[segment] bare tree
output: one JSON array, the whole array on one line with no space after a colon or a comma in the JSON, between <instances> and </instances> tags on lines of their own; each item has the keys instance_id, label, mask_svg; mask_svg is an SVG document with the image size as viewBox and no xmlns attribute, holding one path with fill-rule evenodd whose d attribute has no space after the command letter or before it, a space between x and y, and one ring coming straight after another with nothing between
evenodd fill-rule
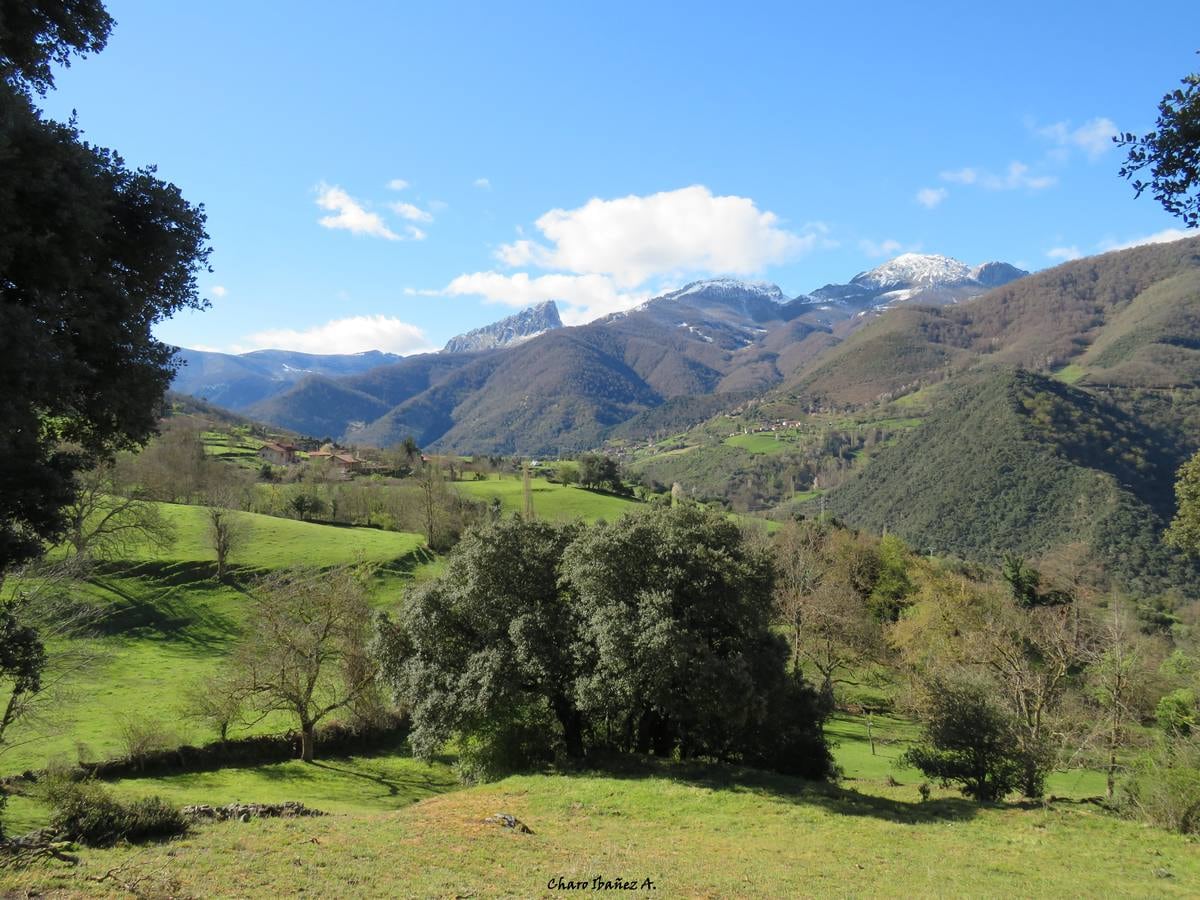
<instances>
[{"instance_id":1,"label":"bare tree","mask_svg":"<svg viewBox=\"0 0 1200 900\"><path fill-rule=\"evenodd\" d=\"M417 481L421 491L422 508L427 545L432 549L437 549L438 530L437 529L439 514L445 488L440 468L431 460L422 464L417 475Z\"/></svg>"},{"instance_id":2,"label":"bare tree","mask_svg":"<svg viewBox=\"0 0 1200 900\"><path fill-rule=\"evenodd\" d=\"M156 505L141 498L132 488L126 489L117 483L114 466L106 465L78 474L77 479L77 492L73 501L64 508L68 524L67 540L78 557L102 558L117 556L140 544L148 544L161 550L173 544L175 532L172 524L164 518Z\"/></svg>"},{"instance_id":3,"label":"bare tree","mask_svg":"<svg viewBox=\"0 0 1200 900\"><path fill-rule=\"evenodd\" d=\"M1120 752L1131 743L1137 731L1136 725L1149 713L1158 694L1157 666L1163 655L1162 648L1151 638L1141 633L1128 610L1118 607L1110 611L1097 630L1096 640L1087 653L1086 687L1092 708L1099 713L1085 737L1085 742L1103 750L1106 776L1106 798L1111 802L1114 796Z\"/></svg>"},{"instance_id":4,"label":"bare tree","mask_svg":"<svg viewBox=\"0 0 1200 900\"><path fill-rule=\"evenodd\" d=\"M246 699L242 687L232 678L227 675L219 675L214 679L206 679L194 682L185 690L182 711L183 716L211 727L217 731L219 739L223 744L227 739L230 729L242 720L245 710Z\"/></svg>"},{"instance_id":5,"label":"bare tree","mask_svg":"<svg viewBox=\"0 0 1200 900\"><path fill-rule=\"evenodd\" d=\"M350 706L375 685L377 669L367 650L371 618L366 586L367 573L364 569L343 567L323 572L301 570L280 572L261 581L254 590L246 635L235 650L231 689L245 698L247 705L264 715L281 710L294 716L301 733L303 760L313 760L316 726L334 711Z\"/></svg>"},{"instance_id":6,"label":"bare tree","mask_svg":"<svg viewBox=\"0 0 1200 900\"><path fill-rule=\"evenodd\" d=\"M0 699L0 755L21 745L32 744L56 732L60 726L55 713L73 694L73 690L100 662L103 654L93 641L77 639L89 635L102 614L94 607L78 602L73 590L81 570L76 557L55 564L37 563L0 575Z\"/></svg>"},{"instance_id":7,"label":"bare tree","mask_svg":"<svg viewBox=\"0 0 1200 900\"><path fill-rule=\"evenodd\" d=\"M824 577L825 567L823 557L826 541L826 532L814 522L789 522L780 532L775 543L776 609L779 619L789 630L793 669L798 671L800 667L801 647L806 607Z\"/></svg>"},{"instance_id":8,"label":"bare tree","mask_svg":"<svg viewBox=\"0 0 1200 900\"><path fill-rule=\"evenodd\" d=\"M244 531L235 511L219 506L210 506L208 510L208 531L210 543L216 557L218 582L226 579L229 560L234 551L241 545Z\"/></svg>"}]
</instances>

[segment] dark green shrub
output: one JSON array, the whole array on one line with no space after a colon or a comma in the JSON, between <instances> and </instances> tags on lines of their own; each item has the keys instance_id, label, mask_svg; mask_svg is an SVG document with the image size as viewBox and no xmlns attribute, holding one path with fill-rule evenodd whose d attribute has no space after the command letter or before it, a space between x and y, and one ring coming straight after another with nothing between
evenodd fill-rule
<instances>
[{"instance_id":1,"label":"dark green shrub","mask_svg":"<svg viewBox=\"0 0 1200 900\"><path fill-rule=\"evenodd\" d=\"M923 728L923 741L903 755L902 761L946 785L958 784L963 794L980 802L995 802L1012 792L1027 774L1028 762L1021 754L1015 728L1010 715L993 700L994 689L985 682L961 676L956 678L941 678L928 685L919 715Z\"/></svg>"},{"instance_id":2,"label":"dark green shrub","mask_svg":"<svg viewBox=\"0 0 1200 900\"><path fill-rule=\"evenodd\" d=\"M179 810L156 796L125 803L118 800L100 783L90 780L75 781L66 775L49 775L43 787L43 795L53 810L50 825L58 833L69 839L93 846L108 846L120 841L136 842L179 835L187 831L187 821Z\"/></svg>"}]
</instances>

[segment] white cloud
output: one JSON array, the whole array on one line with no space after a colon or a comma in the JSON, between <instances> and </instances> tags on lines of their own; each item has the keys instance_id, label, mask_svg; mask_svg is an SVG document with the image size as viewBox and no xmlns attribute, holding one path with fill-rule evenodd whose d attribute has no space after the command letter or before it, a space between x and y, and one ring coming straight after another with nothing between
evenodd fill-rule
<instances>
[{"instance_id":1,"label":"white cloud","mask_svg":"<svg viewBox=\"0 0 1200 900\"><path fill-rule=\"evenodd\" d=\"M284 329L268 330L253 334L245 339L246 343L233 348L232 352L239 353L257 349L282 349L323 354L338 353L356 353L374 349L401 354L409 354L433 349L423 331L417 326L383 315L364 315L334 320L303 330Z\"/></svg>"},{"instance_id":2,"label":"white cloud","mask_svg":"<svg viewBox=\"0 0 1200 900\"><path fill-rule=\"evenodd\" d=\"M893 239L888 239L878 242L873 241L869 239L864 239L859 241L859 246L863 253L872 257L890 257L904 250L904 245L900 242Z\"/></svg>"},{"instance_id":3,"label":"white cloud","mask_svg":"<svg viewBox=\"0 0 1200 900\"><path fill-rule=\"evenodd\" d=\"M573 210L553 209L535 222L548 243L520 240L500 247L496 257L509 266L529 265L581 274L610 275L621 287L635 287L653 277L686 272L749 274L829 243L824 225L809 225L801 235L784 230L773 212L759 210L752 199L735 196L714 196L706 187L698 185L672 191L607 200L596 198Z\"/></svg>"},{"instance_id":4,"label":"white cloud","mask_svg":"<svg viewBox=\"0 0 1200 900\"><path fill-rule=\"evenodd\" d=\"M931 209L939 205L948 195L948 191L944 188L927 188L920 189L917 193L915 198L918 203L926 208Z\"/></svg>"},{"instance_id":5,"label":"white cloud","mask_svg":"<svg viewBox=\"0 0 1200 900\"><path fill-rule=\"evenodd\" d=\"M224 286L218 285L213 285L210 289L210 291L214 297L221 298L225 297L228 292Z\"/></svg>"},{"instance_id":6,"label":"white cloud","mask_svg":"<svg viewBox=\"0 0 1200 900\"><path fill-rule=\"evenodd\" d=\"M385 238L389 240L400 240L402 237L389 229L379 215L367 210L340 187L321 183L317 189L318 193L316 202L318 206L336 214L322 217L318 221L324 228L347 230L353 234Z\"/></svg>"},{"instance_id":7,"label":"white cloud","mask_svg":"<svg viewBox=\"0 0 1200 900\"><path fill-rule=\"evenodd\" d=\"M412 204L404 202L395 202L388 205L396 214L409 221L429 223L433 220L432 214Z\"/></svg>"},{"instance_id":8,"label":"white cloud","mask_svg":"<svg viewBox=\"0 0 1200 900\"><path fill-rule=\"evenodd\" d=\"M1046 252L1046 256L1051 259L1062 261L1069 261L1079 259L1083 255L1076 245L1055 247Z\"/></svg>"},{"instance_id":9,"label":"white cloud","mask_svg":"<svg viewBox=\"0 0 1200 900\"><path fill-rule=\"evenodd\" d=\"M967 185L974 184L978 178L978 171L970 167L966 167L958 170L943 171L940 175L943 180L953 183L963 184Z\"/></svg>"},{"instance_id":10,"label":"white cloud","mask_svg":"<svg viewBox=\"0 0 1200 900\"><path fill-rule=\"evenodd\" d=\"M1112 138L1119 132L1113 121L1105 117L1096 117L1075 128L1071 128L1069 121L1062 121L1046 126L1034 127L1034 131L1040 136L1065 149L1076 148L1082 150L1090 159L1095 159L1102 155L1113 146Z\"/></svg>"},{"instance_id":11,"label":"white cloud","mask_svg":"<svg viewBox=\"0 0 1200 900\"><path fill-rule=\"evenodd\" d=\"M391 180L387 183L387 187L391 190L402 191L410 186L406 180L397 178Z\"/></svg>"},{"instance_id":12,"label":"white cloud","mask_svg":"<svg viewBox=\"0 0 1200 900\"><path fill-rule=\"evenodd\" d=\"M1188 230L1176 228L1170 228L1155 233L1121 242L1113 240L1109 240L1102 242L1098 245L1100 250L1104 252L1116 250L1122 250L1145 245L1172 242L1189 238L1200 237L1200 230Z\"/></svg>"},{"instance_id":13,"label":"white cloud","mask_svg":"<svg viewBox=\"0 0 1200 900\"><path fill-rule=\"evenodd\" d=\"M409 239L417 241L423 240L427 237L427 233L415 225L405 225L405 231Z\"/></svg>"},{"instance_id":14,"label":"white cloud","mask_svg":"<svg viewBox=\"0 0 1200 900\"><path fill-rule=\"evenodd\" d=\"M489 179L485 177L481 177L474 180L473 186L477 188L488 190L492 187Z\"/></svg>"},{"instance_id":15,"label":"white cloud","mask_svg":"<svg viewBox=\"0 0 1200 900\"><path fill-rule=\"evenodd\" d=\"M564 322L569 325L582 323L610 313L632 308L650 297L650 290L622 291L608 276L596 274L576 275L554 274L531 276L527 273L506 274L489 271L459 275L441 292L413 291L419 294L441 294L453 296L481 296L487 301L520 308L547 300L559 301Z\"/></svg>"},{"instance_id":16,"label":"white cloud","mask_svg":"<svg viewBox=\"0 0 1200 900\"><path fill-rule=\"evenodd\" d=\"M1049 175L1031 175L1029 166L1018 161L1012 161L1004 172L999 174L968 167L956 170L944 171L940 173L941 179L948 182L966 185L977 185L987 190L1000 191L1023 189L1034 191L1047 188L1057 183L1057 177Z\"/></svg>"}]
</instances>

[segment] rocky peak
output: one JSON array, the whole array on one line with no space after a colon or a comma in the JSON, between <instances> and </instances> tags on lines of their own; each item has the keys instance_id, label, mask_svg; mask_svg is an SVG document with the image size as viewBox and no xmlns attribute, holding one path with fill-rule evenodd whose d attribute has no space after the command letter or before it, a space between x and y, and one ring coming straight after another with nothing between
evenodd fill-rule
<instances>
[{"instance_id":1,"label":"rocky peak","mask_svg":"<svg viewBox=\"0 0 1200 900\"><path fill-rule=\"evenodd\" d=\"M455 353L475 352L509 346L522 342L550 330L563 327L555 301L545 301L492 324L466 332L449 340L441 352Z\"/></svg>"}]
</instances>

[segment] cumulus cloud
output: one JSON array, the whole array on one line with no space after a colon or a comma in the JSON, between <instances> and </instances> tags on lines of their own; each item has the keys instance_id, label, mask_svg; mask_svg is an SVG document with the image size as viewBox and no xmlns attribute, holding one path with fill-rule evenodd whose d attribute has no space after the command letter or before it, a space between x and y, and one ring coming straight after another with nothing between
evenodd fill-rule
<instances>
[{"instance_id":1,"label":"cumulus cloud","mask_svg":"<svg viewBox=\"0 0 1200 900\"><path fill-rule=\"evenodd\" d=\"M629 309L650 298L652 291L622 291L608 276L596 274L579 275L551 274L532 276L525 272L510 274L488 271L459 275L441 292L415 292L442 294L452 296L480 296L486 301L520 308L548 300L560 301L563 321L569 325L580 324L610 313Z\"/></svg>"},{"instance_id":2,"label":"cumulus cloud","mask_svg":"<svg viewBox=\"0 0 1200 900\"><path fill-rule=\"evenodd\" d=\"M904 245L900 242L893 239L888 239L878 242L873 241L869 239L864 239L859 241L859 246L863 253L872 257L890 257L904 250Z\"/></svg>"},{"instance_id":3,"label":"cumulus cloud","mask_svg":"<svg viewBox=\"0 0 1200 900\"><path fill-rule=\"evenodd\" d=\"M673 191L607 200L596 198L573 210L553 209L535 222L545 241L520 240L500 247L496 256L508 266L530 265L575 273L609 275L622 287L634 287L653 277L685 272L751 274L770 264L793 258L827 241L825 226L811 225L801 235L783 229L775 213L759 210L752 199L735 196L714 196L706 187L697 185Z\"/></svg>"},{"instance_id":4,"label":"cumulus cloud","mask_svg":"<svg viewBox=\"0 0 1200 900\"><path fill-rule=\"evenodd\" d=\"M210 291L214 297L221 298L225 297L228 292L224 286L220 285L213 285L210 289Z\"/></svg>"},{"instance_id":5,"label":"cumulus cloud","mask_svg":"<svg viewBox=\"0 0 1200 900\"><path fill-rule=\"evenodd\" d=\"M1200 231L1175 228L1170 228L1152 234L1123 241L1109 240L1100 243L1099 249L1104 252L1116 250L1121 250L1150 244L1167 243L1189 238L1200 237Z\"/></svg>"},{"instance_id":6,"label":"cumulus cloud","mask_svg":"<svg viewBox=\"0 0 1200 900\"><path fill-rule=\"evenodd\" d=\"M485 177L481 177L474 180L473 185L474 187L487 190L491 188L490 180Z\"/></svg>"},{"instance_id":7,"label":"cumulus cloud","mask_svg":"<svg viewBox=\"0 0 1200 900\"><path fill-rule=\"evenodd\" d=\"M318 186L316 203L319 207L333 213L317 220L324 228L346 230L356 235L378 237L390 240L400 240L401 236L390 230L378 214L369 211L340 187L323 183Z\"/></svg>"},{"instance_id":8,"label":"cumulus cloud","mask_svg":"<svg viewBox=\"0 0 1200 900\"><path fill-rule=\"evenodd\" d=\"M939 205L948 195L948 191L944 188L930 188L926 187L918 191L915 198L918 203L926 208L931 209Z\"/></svg>"},{"instance_id":9,"label":"cumulus cloud","mask_svg":"<svg viewBox=\"0 0 1200 900\"><path fill-rule=\"evenodd\" d=\"M412 204L404 202L394 202L389 205L390 209L398 215L409 221L429 223L433 220L432 214Z\"/></svg>"},{"instance_id":10,"label":"cumulus cloud","mask_svg":"<svg viewBox=\"0 0 1200 900\"><path fill-rule=\"evenodd\" d=\"M489 271L462 274L442 290L422 293L453 296L476 295L485 300L519 307L550 299L559 301L564 322L576 324L632 307L691 278L718 274L749 275L814 249L838 246L822 223L810 223L795 231L784 228L775 213L759 209L751 198L715 195L706 187L698 185L677 190L611 199L594 198L576 209L551 209L535 222L540 238L523 237L496 249L494 256L506 267L544 270L544 274Z\"/></svg>"},{"instance_id":11,"label":"cumulus cloud","mask_svg":"<svg viewBox=\"0 0 1200 900\"><path fill-rule=\"evenodd\" d=\"M1062 121L1045 126L1034 126L1034 130L1037 134L1060 148L1081 150L1091 159L1097 159L1113 146L1112 138L1117 135L1118 129L1113 121L1105 117L1096 117L1073 129L1069 121Z\"/></svg>"},{"instance_id":12,"label":"cumulus cloud","mask_svg":"<svg viewBox=\"0 0 1200 900\"><path fill-rule=\"evenodd\" d=\"M427 351L433 349L423 331L418 327L395 318L382 315L363 315L334 320L304 330L284 329L267 330L250 335L243 344L233 348L233 352L245 352L256 349L282 349L323 354L338 353L356 353L374 349L400 354L408 354Z\"/></svg>"},{"instance_id":13,"label":"cumulus cloud","mask_svg":"<svg viewBox=\"0 0 1200 900\"><path fill-rule=\"evenodd\" d=\"M387 183L387 187L391 190L400 191L409 187L409 183L406 180L397 178L391 180Z\"/></svg>"},{"instance_id":14,"label":"cumulus cloud","mask_svg":"<svg viewBox=\"0 0 1200 900\"><path fill-rule=\"evenodd\" d=\"M1051 259L1061 261L1069 261L1081 258L1083 255L1077 246L1071 245L1052 248L1046 252L1046 256Z\"/></svg>"}]
</instances>

